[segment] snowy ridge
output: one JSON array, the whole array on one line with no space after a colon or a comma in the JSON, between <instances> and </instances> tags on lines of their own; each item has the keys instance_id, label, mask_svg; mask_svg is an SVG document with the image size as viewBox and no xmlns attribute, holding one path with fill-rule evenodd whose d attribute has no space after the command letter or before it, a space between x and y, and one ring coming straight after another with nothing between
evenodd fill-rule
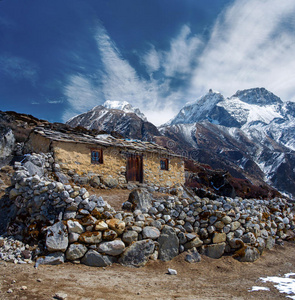
<instances>
[{"instance_id":1,"label":"snowy ridge","mask_svg":"<svg viewBox=\"0 0 295 300\"><path fill-rule=\"evenodd\" d=\"M218 92L214 92L210 90L209 93L204 96L200 98L195 102L193 103L189 103L181 109L177 116L164 125L187 124L194 123L208 118L210 113L212 110L219 102L224 100L224 97Z\"/></svg>"},{"instance_id":2,"label":"snowy ridge","mask_svg":"<svg viewBox=\"0 0 295 300\"><path fill-rule=\"evenodd\" d=\"M123 111L127 113L134 113L143 120L147 122L147 118L145 116L138 108L134 108L131 104L126 101L114 101L108 100L101 105L109 109L115 109Z\"/></svg>"},{"instance_id":3,"label":"snowy ridge","mask_svg":"<svg viewBox=\"0 0 295 300\"><path fill-rule=\"evenodd\" d=\"M210 91L195 102L185 105L176 116L167 124L161 127L162 132L169 130L175 132L195 149L202 149L214 155L219 152L217 159L225 159L248 172L259 174L260 172L266 181L277 188L282 192L295 195L295 121L295 102L284 102L277 96L263 88L255 88L236 92L232 97L226 99L219 93ZM202 132L198 133L196 128L200 128Z\"/></svg>"}]
</instances>

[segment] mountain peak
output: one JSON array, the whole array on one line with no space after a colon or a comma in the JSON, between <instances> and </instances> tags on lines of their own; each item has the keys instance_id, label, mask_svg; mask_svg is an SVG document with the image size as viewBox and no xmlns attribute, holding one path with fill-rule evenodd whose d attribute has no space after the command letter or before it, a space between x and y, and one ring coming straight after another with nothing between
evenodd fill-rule
<instances>
[{"instance_id":1,"label":"mountain peak","mask_svg":"<svg viewBox=\"0 0 295 300\"><path fill-rule=\"evenodd\" d=\"M264 88L251 88L253 89L249 89L238 91L230 98L238 98L242 101L249 104L253 104L262 106L267 105L278 104L283 103L281 99L269 91Z\"/></svg>"},{"instance_id":2,"label":"mountain peak","mask_svg":"<svg viewBox=\"0 0 295 300\"><path fill-rule=\"evenodd\" d=\"M144 121L147 121L147 119L143 113L137 108L134 108L131 104L126 101L114 101L108 100L101 105L104 107L110 109L115 109L123 111L127 113L134 113Z\"/></svg>"},{"instance_id":3,"label":"mountain peak","mask_svg":"<svg viewBox=\"0 0 295 300\"><path fill-rule=\"evenodd\" d=\"M218 92L214 91L211 88L208 93L194 102L190 102L185 105L180 111L177 116L165 125L185 124L194 123L206 119L208 119L211 112L214 108L216 104L224 100L223 95Z\"/></svg>"}]
</instances>

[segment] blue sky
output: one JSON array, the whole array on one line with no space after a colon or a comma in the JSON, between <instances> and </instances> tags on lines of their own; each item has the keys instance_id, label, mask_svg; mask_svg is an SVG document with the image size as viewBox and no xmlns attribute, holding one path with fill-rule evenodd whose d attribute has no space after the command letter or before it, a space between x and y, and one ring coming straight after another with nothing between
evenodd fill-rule
<instances>
[{"instance_id":1,"label":"blue sky","mask_svg":"<svg viewBox=\"0 0 295 300\"><path fill-rule=\"evenodd\" d=\"M195 101L211 88L220 92L225 96L230 96L238 90L255 87L264 87L276 94L284 101L295 101L295 0L257 0L89 0L1 0L0 8L0 111L11 110L26 113L54 122L63 122L73 116L86 111L108 100L128 101L134 106L138 107L145 113L149 120L159 125L173 117L185 103Z\"/></svg>"}]
</instances>

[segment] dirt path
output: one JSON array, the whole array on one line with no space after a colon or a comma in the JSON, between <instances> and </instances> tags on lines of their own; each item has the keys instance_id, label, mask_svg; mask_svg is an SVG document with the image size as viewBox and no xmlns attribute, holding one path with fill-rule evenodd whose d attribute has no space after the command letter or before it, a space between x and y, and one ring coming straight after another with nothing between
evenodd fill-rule
<instances>
[{"instance_id":1,"label":"dirt path","mask_svg":"<svg viewBox=\"0 0 295 300\"><path fill-rule=\"evenodd\" d=\"M230 257L223 257L217 260L202 256L202 262L195 264L184 263L184 253L170 262L151 261L145 268L128 268L116 264L107 268L95 268L68 263L56 266L40 266L36 269L31 265L16 265L9 263L0 262L0 299L20 299L24 300L39 299L51 299L58 292L66 293L69 299L156 299L198 299L287 299L285 294L280 294L271 283L262 283L257 280L261 277L281 275L291 272L295 272L295 262L294 258L295 248L295 243L285 243L285 246L278 246L273 250L266 252L256 263L241 263ZM269 287L271 291L248 292L253 285ZM168 267L177 270L177 275L166 275ZM26 290L21 290L21 286L27 286ZM6 293L10 288L13 293Z\"/></svg>"}]
</instances>

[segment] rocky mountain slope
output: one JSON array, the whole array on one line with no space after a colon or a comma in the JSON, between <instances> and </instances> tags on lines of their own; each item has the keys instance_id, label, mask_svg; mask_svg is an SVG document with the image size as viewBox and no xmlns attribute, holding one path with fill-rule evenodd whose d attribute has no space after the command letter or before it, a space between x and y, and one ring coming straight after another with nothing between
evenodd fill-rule
<instances>
[{"instance_id":1,"label":"rocky mountain slope","mask_svg":"<svg viewBox=\"0 0 295 300\"><path fill-rule=\"evenodd\" d=\"M109 132L115 131L127 138L146 140L152 141L154 136L158 136L160 134L156 126L146 120L145 116L137 109L134 109L131 105L126 102L121 103L116 101L114 102L108 101L103 105L97 106L87 112L74 117L65 123L73 127L81 126L88 129L95 129Z\"/></svg>"},{"instance_id":2,"label":"rocky mountain slope","mask_svg":"<svg viewBox=\"0 0 295 300\"><path fill-rule=\"evenodd\" d=\"M239 91L231 97L226 99L219 93L210 90L208 94L196 101L185 106L176 117L160 128L162 134L174 140L177 145L186 145L177 151L187 151L187 155L192 158L196 158L200 162L209 164L216 168L225 168L237 176L239 174L248 178L252 177L266 180L270 184L286 194L295 195L295 111L295 102L284 102L272 93L263 88L255 88L247 90Z\"/></svg>"}]
</instances>

